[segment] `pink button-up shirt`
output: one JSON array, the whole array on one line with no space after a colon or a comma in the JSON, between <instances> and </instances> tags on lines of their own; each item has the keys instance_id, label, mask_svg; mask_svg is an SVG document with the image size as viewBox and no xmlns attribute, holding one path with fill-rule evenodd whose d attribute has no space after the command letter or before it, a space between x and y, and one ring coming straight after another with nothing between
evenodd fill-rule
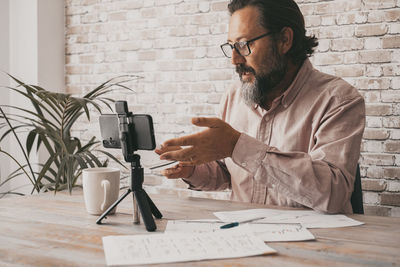
<instances>
[{"instance_id":1,"label":"pink button-up shirt","mask_svg":"<svg viewBox=\"0 0 400 267\"><path fill-rule=\"evenodd\" d=\"M365 124L365 106L363 98L356 89L340 78L322 73L312 67L310 61L306 59L289 88L279 97L275 99L270 110L266 111L259 107L249 107L241 100L239 83L226 93L221 102L221 118L241 133L231 158L196 166L193 176L184 180L195 190L215 190L232 189L231 200L295 207L308 207L321 211L332 213L353 213L350 201L354 183L357 163L359 158L361 140Z\"/></svg>"}]
</instances>

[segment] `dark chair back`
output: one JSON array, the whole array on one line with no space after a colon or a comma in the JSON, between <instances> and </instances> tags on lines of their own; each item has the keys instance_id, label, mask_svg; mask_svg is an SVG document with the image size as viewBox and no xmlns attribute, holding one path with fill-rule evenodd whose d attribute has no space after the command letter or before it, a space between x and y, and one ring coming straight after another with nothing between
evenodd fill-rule
<instances>
[{"instance_id":1,"label":"dark chair back","mask_svg":"<svg viewBox=\"0 0 400 267\"><path fill-rule=\"evenodd\" d=\"M358 214L364 214L363 204L362 189L361 182L360 169L358 164L357 163L357 168L354 186L354 190L351 197L351 206L352 204L353 213Z\"/></svg>"}]
</instances>

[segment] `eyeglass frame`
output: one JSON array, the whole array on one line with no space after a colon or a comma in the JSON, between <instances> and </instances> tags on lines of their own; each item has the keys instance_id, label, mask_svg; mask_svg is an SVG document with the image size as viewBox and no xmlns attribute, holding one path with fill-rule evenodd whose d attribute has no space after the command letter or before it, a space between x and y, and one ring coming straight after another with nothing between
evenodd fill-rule
<instances>
[{"instance_id":1,"label":"eyeglass frame","mask_svg":"<svg viewBox=\"0 0 400 267\"><path fill-rule=\"evenodd\" d=\"M240 56L246 56L250 55L252 51L251 50L249 44L257 40L270 35L274 33L275 32L268 32L252 39L245 41L236 42L233 44L231 44L228 42L221 45L220 46L221 49L226 58L232 58L232 56L229 57L225 52L223 48L223 46L229 45L233 51L234 48ZM244 43L247 47L248 51L248 54L246 55L242 55L239 50L235 45L240 43ZM233 56L233 53L232 54Z\"/></svg>"}]
</instances>

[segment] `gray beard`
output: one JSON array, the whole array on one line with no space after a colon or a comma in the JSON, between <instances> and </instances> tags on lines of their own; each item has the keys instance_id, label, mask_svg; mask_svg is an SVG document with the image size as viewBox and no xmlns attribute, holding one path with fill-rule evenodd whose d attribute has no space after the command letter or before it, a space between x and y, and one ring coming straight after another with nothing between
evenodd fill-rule
<instances>
[{"instance_id":1,"label":"gray beard","mask_svg":"<svg viewBox=\"0 0 400 267\"><path fill-rule=\"evenodd\" d=\"M246 105L250 106L251 107L255 105L260 105L260 103L262 103L265 96L263 90L259 88L258 82L257 78L254 83L248 82L242 82L241 90L241 94L242 98Z\"/></svg>"},{"instance_id":2,"label":"gray beard","mask_svg":"<svg viewBox=\"0 0 400 267\"><path fill-rule=\"evenodd\" d=\"M287 71L288 66L288 62L286 58L279 56L275 56L269 63L273 66L272 70L266 74L255 75L254 82L246 82L242 81L241 92L242 98L247 105L253 107L255 104L265 109L265 102L275 95L274 88L281 82L285 75Z\"/></svg>"}]
</instances>

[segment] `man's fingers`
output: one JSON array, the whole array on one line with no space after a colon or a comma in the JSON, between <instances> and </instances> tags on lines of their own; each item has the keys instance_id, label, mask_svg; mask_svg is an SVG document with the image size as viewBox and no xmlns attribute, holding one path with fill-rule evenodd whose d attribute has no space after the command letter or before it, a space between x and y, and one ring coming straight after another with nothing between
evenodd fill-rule
<instances>
[{"instance_id":1,"label":"man's fingers","mask_svg":"<svg viewBox=\"0 0 400 267\"><path fill-rule=\"evenodd\" d=\"M192 162L194 161L185 162L184 160L183 162L179 162L179 165L183 167L193 166L196 165Z\"/></svg>"},{"instance_id":2,"label":"man's fingers","mask_svg":"<svg viewBox=\"0 0 400 267\"><path fill-rule=\"evenodd\" d=\"M190 158L193 153L192 154L193 147L188 147L190 148L186 148L178 150L167 152L164 153L160 155L160 159L163 160L169 160L186 161L190 161Z\"/></svg>"},{"instance_id":3,"label":"man's fingers","mask_svg":"<svg viewBox=\"0 0 400 267\"><path fill-rule=\"evenodd\" d=\"M165 141L162 145L162 149L160 150L166 151L164 147L179 146L192 146L200 144L202 138L204 134L204 132L205 131L194 134L185 136L172 139ZM197 126L203 127L216 128L221 126L225 123L224 122L218 118L196 117L192 119L192 123ZM160 152L157 148L156 153ZM175 150L177 149L170 149L172 150L168 150L168 151Z\"/></svg>"},{"instance_id":4,"label":"man's fingers","mask_svg":"<svg viewBox=\"0 0 400 267\"><path fill-rule=\"evenodd\" d=\"M157 148L153 151L156 151L154 152L160 155L166 152L179 150L182 149L180 146L162 146L158 148Z\"/></svg>"},{"instance_id":5,"label":"man's fingers","mask_svg":"<svg viewBox=\"0 0 400 267\"><path fill-rule=\"evenodd\" d=\"M178 165L178 167L170 168L166 169L162 171L161 172L162 175L166 177L171 179L180 178L182 169L183 168Z\"/></svg>"},{"instance_id":6,"label":"man's fingers","mask_svg":"<svg viewBox=\"0 0 400 267\"><path fill-rule=\"evenodd\" d=\"M194 117L196 118L192 118L192 124L196 125L196 126L214 128L220 126L222 121L218 118L199 117L198 117Z\"/></svg>"},{"instance_id":7,"label":"man's fingers","mask_svg":"<svg viewBox=\"0 0 400 267\"><path fill-rule=\"evenodd\" d=\"M196 138L195 140L195 135L187 135L189 136L185 136L168 140L163 143L162 145L163 147L174 146L187 146L194 145Z\"/></svg>"}]
</instances>

